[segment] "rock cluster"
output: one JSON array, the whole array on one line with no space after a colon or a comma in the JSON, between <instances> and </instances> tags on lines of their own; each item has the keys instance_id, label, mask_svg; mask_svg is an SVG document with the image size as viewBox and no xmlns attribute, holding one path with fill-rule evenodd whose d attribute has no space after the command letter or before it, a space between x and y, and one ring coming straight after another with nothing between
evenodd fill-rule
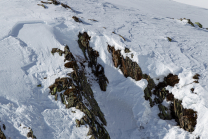
<instances>
[{"instance_id":1,"label":"rock cluster","mask_svg":"<svg viewBox=\"0 0 208 139\"><path fill-rule=\"evenodd\" d=\"M137 63L132 61L128 56L125 58L121 55L120 50L114 50L116 49L112 46L108 45L108 52L112 54L112 56L114 64L115 67L119 67L120 69L123 73L125 77L131 77L137 81L142 79L142 71L138 64Z\"/></svg>"},{"instance_id":2,"label":"rock cluster","mask_svg":"<svg viewBox=\"0 0 208 139\"><path fill-rule=\"evenodd\" d=\"M197 117L197 113L191 109L184 109L182 105L182 101L174 98L174 95L164 88L168 86L168 85L174 87L179 81L178 76L176 75L170 74L166 77L165 77L163 82L161 82L156 86L155 87L153 93L155 96L153 103L153 105L156 104L160 104L158 105L160 112L158 115L161 119L168 120L175 119L175 120L181 128L182 128L187 131L192 132L194 131L194 128L196 124ZM167 101L171 101L170 107L168 108L162 105L161 103L162 103L165 98Z\"/></svg>"},{"instance_id":3,"label":"rock cluster","mask_svg":"<svg viewBox=\"0 0 208 139\"><path fill-rule=\"evenodd\" d=\"M58 78L54 81L56 82L50 86L50 91L51 95L56 95L55 99L57 100L58 94L58 92L64 91L64 93L60 93L60 95L62 103L66 105L66 108L69 108L74 107L85 113L85 117L84 115L81 119L76 119L76 126L79 127L86 124L89 125L89 130L88 135L91 135L91 139L110 139L110 137L107 131L104 126L105 125L106 127L107 123L104 116L104 115L100 109L95 99L94 100L94 95L89 83L88 84L87 78L84 71L79 67L80 63L75 60L71 52L70 51L68 46L65 46L65 47L64 51L54 48L52 50L52 54L57 53L63 53L65 57L65 60L70 61L64 65L68 68L73 68L74 71L72 73L66 74L71 77ZM93 65L97 67L99 65L96 63L90 63ZM90 62L95 62L96 60L92 61ZM91 59L93 58L89 56Z\"/></svg>"},{"instance_id":4,"label":"rock cluster","mask_svg":"<svg viewBox=\"0 0 208 139\"><path fill-rule=\"evenodd\" d=\"M86 60L88 60L88 67L91 67L92 73L96 76L99 83L100 87L102 91L106 91L107 85L109 83L107 77L105 75L104 69L102 65L98 63L97 62L97 57L99 57L99 52L96 52L98 51L91 49L93 48L89 46L89 42L91 37L85 32L83 33L79 33L78 38L79 38L78 43L81 50L82 48L82 51L84 55ZM86 51L87 53L88 56L86 56Z\"/></svg>"},{"instance_id":5,"label":"rock cluster","mask_svg":"<svg viewBox=\"0 0 208 139\"><path fill-rule=\"evenodd\" d=\"M56 0L47 0L51 2L47 2L41 1L41 3L48 4L60 5L61 3L61 6L67 9L71 9L73 12L73 9L69 6L66 4L60 2ZM47 7L42 4L41 7L43 5L44 8ZM38 5L39 5L39 4L38 3Z\"/></svg>"},{"instance_id":6,"label":"rock cluster","mask_svg":"<svg viewBox=\"0 0 208 139\"><path fill-rule=\"evenodd\" d=\"M194 23L189 19L183 18L184 19L180 18L179 20L184 21L182 20L187 20L188 22L187 23L194 27L195 27ZM202 24L198 22L195 22L195 23L198 27L203 28Z\"/></svg>"},{"instance_id":7,"label":"rock cluster","mask_svg":"<svg viewBox=\"0 0 208 139\"><path fill-rule=\"evenodd\" d=\"M182 105L182 101L177 99L174 99L173 103L171 103L171 110L172 114L171 112L173 118L175 119L179 126L187 131L192 132L194 131L194 128L196 124L197 116L197 112L192 110L193 109L184 109Z\"/></svg>"},{"instance_id":8,"label":"rock cluster","mask_svg":"<svg viewBox=\"0 0 208 139\"><path fill-rule=\"evenodd\" d=\"M108 50L112 55L113 62L115 67L119 67L119 68L123 73L125 77L130 77L136 80L137 81L142 79L142 78L147 80L148 84L144 91L144 98L149 101L151 107L155 106L153 105L158 105L160 112L158 115L161 119L168 120L175 119L179 126L185 130L191 132L193 132L196 124L197 116L197 112L191 109L187 109L183 108L182 103L182 101L175 99L173 94L168 91L165 87L170 86L174 87L179 81L178 76L176 75L170 74L166 77L165 77L163 82L161 82L157 85L155 85L154 81L150 76L146 74L142 74L141 68L139 66L136 62L134 62L128 57L125 58L121 55L120 50L115 50L115 48L109 45L107 46ZM171 101L171 103L169 107L165 107L162 103L165 98L167 101ZM192 78L197 79L199 79L199 75L197 74ZM152 94L156 95L155 96L154 99L152 99Z\"/></svg>"},{"instance_id":9,"label":"rock cluster","mask_svg":"<svg viewBox=\"0 0 208 139\"><path fill-rule=\"evenodd\" d=\"M33 133L32 129L30 129L30 130L27 134L28 139L29 138L36 139L36 137Z\"/></svg>"}]
</instances>

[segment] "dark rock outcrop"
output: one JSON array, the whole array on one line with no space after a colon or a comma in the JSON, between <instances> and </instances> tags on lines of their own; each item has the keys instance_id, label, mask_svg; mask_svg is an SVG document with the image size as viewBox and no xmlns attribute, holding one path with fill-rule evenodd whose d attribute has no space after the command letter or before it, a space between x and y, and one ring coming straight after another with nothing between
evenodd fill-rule
<instances>
[{"instance_id":1,"label":"dark rock outcrop","mask_svg":"<svg viewBox=\"0 0 208 139\"><path fill-rule=\"evenodd\" d=\"M182 20L182 18L178 19L182 21L183 20L187 20L188 22L187 23L194 27L195 27L193 23L190 19L183 18Z\"/></svg>"},{"instance_id":2,"label":"dark rock outcrop","mask_svg":"<svg viewBox=\"0 0 208 139\"><path fill-rule=\"evenodd\" d=\"M107 131L104 126L105 125L106 127L107 123L104 116L104 115L100 109L98 105L98 104L94 98L94 95L83 69L79 67L80 63L78 65L78 63L74 58L72 54L69 50L68 46L65 46L64 52L63 52L65 56L65 59L69 61L74 64L69 64L70 66L68 67L73 68L73 72L67 75L71 77L58 78L56 79L54 84L49 87L51 95L57 95L59 91L60 92L64 90L64 93L60 93L61 100L63 104L65 104L66 108L67 108L76 107L74 108L81 110L84 114L85 112L85 116L80 119L76 119L76 126L79 127L86 124L90 126L89 130L88 135L91 135L91 139L110 139L110 137ZM96 68L98 65L92 57L90 57L92 63ZM52 52L52 53L57 52L58 49L54 48L53 47ZM70 59L66 58L70 53ZM99 71L98 73L98 77L100 75ZM105 71L101 72L102 73Z\"/></svg>"},{"instance_id":3,"label":"dark rock outcrop","mask_svg":"<svg viewBox=\"0 0 208 139\"><path fill-rule=\"evenodd\" d=\"M191 109L184 109L182 105L182 101L178 100L179 99L174 99L173 103L172 104L172 108L171 106L172 115L180 127L186 130L186 131L193 132L194 130L194 128L196 124L197 117L197 113Z\"/></svg>"},{"instance_id":4,"label":"dark rock outcrop","mask_svg":"<svg viewBox=\"0 0 208 139\"><path fill-rule=\"evenodd\" d=\"M59 1L55 0L48 0L52 2L52 4L57 5L61 4L60 3Z\"/></svg>"},{"instance_id":5,"label":"dark rock outcrop","mask_svg":"<svg viewBox=\"0 0 208 139\"><path fill-rule=\"evenodd\" d=\"M112 54L112 56L114 64L115 67L119 67L120 69L123 73L125 77L131 77L137 81L142 79L142 71L138 64L137 63L132 61L128 56L125 58L121 55L120 50L115 50L115 48L109 45L108 46L108 52Z\"/></svg>"},{"instance_id":6,"label":"dark rock outcrop","mask_svg":"<svg viewBox=\"0 0 208 139\"><path fill-rule=\"evenodd\" d=\"M86 60L88 60L88 67L91 67L92 72L97 78L99 84L102 91L106 91L107 85L109 83L107 77L106 78L103 66L98 63L97 62L97 58L99 57L99 53L95 50L94 50L89 46L89 42L91 37L86 33L88 32L83 32L85 33L79 33L78 38L79 38L78 43L81 50L82 48L82 51L84 55ZM87 52L87 56L86 54Z\"/></svg>"},{"instance_id":7,"label":"dark rock outcrop","mask_svg":"<svg viewBox=\"0 0 208 139\"><path fill-rule=\"evenodd\" d=\"M71 18L73 18L75 22L80 22L78 23L82 22L81 19L77 18L79 17L74 16Z\"/></svg>"},{"instance_id":8,"label":"dark rock outcrop","mask_svg":"<svg viewBox=\"0 0 208 139\"><path fill-rule=\"evenodd\" d=\"M121 55L120 50L115 50L115 48L109 45L107 46L108 50L112 55L113 62L115 67L119 67L119 68L123 73L125 77L130 77L136 80L137 81L142 79L142 78L147 80L148 84L144 91L144 98L149 101L151 107L155 106L153 105L158 105L160 112L158 115L161 119L168 120L175 119L179 126L185 130L191 132L193 132L196 124L197 116L197 112L196 112L191 109L184 109L182 105L182 101L175 99L173 94L168 91L165 87L170 86L174 87L176 85L175 84L179 83L179 80L177 75L170 74L166 77L165 77L163 82L161 82L157 85L155 85L154 81L150 76L146 74L142 74L142 73L141 69L137 63L132 61L129 57L126 57L126 59ZM171 103L169 107L165 107L162 103L165 98L167 101L171 101ZM199 75L197 74L192 78L197 79L199 79ZM156 95L155 96L154 100L152 100L152 94Z\"/></svg>"},{"instance_id":9,"label":"dark rock outcrop","mask_svg":"<svg viewBox=\"0 0 208 139\"><path fill-rule=\"evenodd\" d=\"M0 139L6 139L6 137L0 127Z\"/></svg>"},{"instance_id":10,"label":"dark rock outcrop","mask_svg":"<svg viewBox=\"0 0 208 139\"><path fill-rule=\"evenodd\" d=\"M129 48L125 48L124 52L126 53L130 53L131 51L130 52Z\"/></svg>"},{"instance_id":11,"label":"dark rock outcrop","mask_svg":"<svg viewBox=\"0 0 208 139\"><path fill-rule=\"evenodd\" d=\"M27 134L28 139L29 138L36 139L36 137L33 133L32 129L30 129L30 130Z\"/></svg>"}]
</instances>

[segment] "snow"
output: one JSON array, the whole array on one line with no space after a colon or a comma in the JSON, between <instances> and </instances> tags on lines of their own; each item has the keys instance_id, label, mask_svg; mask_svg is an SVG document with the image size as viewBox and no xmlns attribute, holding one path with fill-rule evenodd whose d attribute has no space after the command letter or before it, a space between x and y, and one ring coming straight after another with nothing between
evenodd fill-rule
<instances>
[{"instance_id":1,"label":"snow","mask_svg":"<svg viewBox=\"0 0 208 139\"><path fill-rule=\"evenodd\" d=\"M208 9L208 1L206 0L196 0L198 1L194 0L174 0L174 1L186 4L199 7Z\"/></svg>"},{"instance_id":2,"label":"snow","mask_svg":"<svg viewBox=\"0 0 208 139\"><path fill-rule=\"evenodd\" d=\"M204 17L208 14L208 10L201 8L166 0L156 0L158 1L142 0L73 0L69 1L65 0L59 0L67 4L75 10L75 13L60 6L51 5L47 5L47 9L37 5L41 2L38 0L23 1L13 0L0 0L0 19L1 23L0 28L1 32L0 37L0 78L0 111L1 125L5 124L7 129L3 131L7 137L19 139L25 138L30 127L38 139L63 139L67 138L74 139L81 139L88 138L87 133L89 129L84 126L76 128L75 119L79 119L83 116L82 112L74 108L66 109L60 100L55 101L53 96L50 96L48 87L53 83L57 77L64 77L73 69L65 69L63 61L65 59L57 54L52 55L50 52L52 48L56 48L63 49L66 43L69 47L71 52L78 58L84 58L82 52L79 48L77 42L77 36L79 32L87 31L91 37L90 46L99 52L98 62L105 68L105 74L109 81L106 93L101 91L97 82L92 82L92 88L96 99L107 121L106 128L112 139L130 139L149 138L162 139L160 138L173 139L194 138L199 136L203 139L207 138L208 122L207 118L208 114L207 94L208 88L207 84L208 78L207 68L208 64L208 42L207 35L208 19ZM182 100L183 107L194 109L198 114L196 129L192 134L176 126L175 120L162 120L156 115L160 112L157 106L151 108L148 101L145 100L143 91L147 85L147 80L134 81L132 78L125 78L120 70L114 67L111 56L107 50L107 44L113 45L116 49L120 49L123 56L129 56L134 53L132 60L138 63L143 72L151 76L154 80L158 79L162 81L164 77L170 73L179 75L180 81L175 87L167 87L167 89L173 93L175 97ZM180 18L189 18L194 22L200 22L205 28L193 27L186 22L178 20ZM197 73L201 75L198 84L194 83L192 77ZM84 23L76 23L71 17L75 15L80 18ZM130 48L131 54L124 53L125 47ZM172 38L173 42L168 42L166 37ZM122 35L126 40L125 42L118 34ZM189 90L195 88L194 94ZM92 21L87 19L94 19L99 22ZM36 87L40 83L42 87ZM199 6L195 2L194 6ZM86 72L91 71L86 68ZM71 111L77 111L73 114Z\"/></svg>"}]
</instances>

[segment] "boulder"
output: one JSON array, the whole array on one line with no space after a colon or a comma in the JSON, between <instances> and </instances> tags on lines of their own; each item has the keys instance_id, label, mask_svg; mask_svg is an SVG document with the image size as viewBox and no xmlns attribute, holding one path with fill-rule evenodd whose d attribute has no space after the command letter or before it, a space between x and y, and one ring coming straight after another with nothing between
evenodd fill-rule
<instances>
[{"instance_id":1,"label":"boulder","mask_svg":"<svg viewBox=\"0 0 208 139\"><path fill-rule=\"evenodd\" d=\"M199 26L201 29L203 27L201 23L197 22L194 23Z\"/></svg>"}]
</instances>

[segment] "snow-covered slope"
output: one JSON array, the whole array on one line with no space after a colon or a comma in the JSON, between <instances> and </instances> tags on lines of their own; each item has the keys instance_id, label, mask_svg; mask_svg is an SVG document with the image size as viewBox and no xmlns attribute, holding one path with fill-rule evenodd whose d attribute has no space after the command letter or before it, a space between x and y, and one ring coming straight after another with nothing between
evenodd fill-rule
<instances>
[{"instance_id":1,"label":"snow-covered slope","mask_svg":"<svg viewBox=\"0 0 208 139\"><path fill-rule=\"evenodd\" d=\"M203 139L206 139L208 135L208 104L206 103L208 99L208 88L207 84L208 80L207 72L208 60L208 29L208 19L204 17L208 14L208 10L183 4L172 1L162 0L153 1L147 0L129 0L131 1L117 0L112 1L106 0L59 0L74 9L74 12L59 5L48 4L46 9L36 4L40 4L40 0L0 0L0 31L0 66L0 112L1 124L6 124L6 130L3 131L7 137L18 139L26 138L30 126L38 139L79 139L90 138L86 136L88 129L84 126L76 128L75 119L79 119L83 116L82 112L73 108L66 110L60 100L57 102L50 96L48 87L52 84L57 77L65 77L69 70L64 68L63 63L63 58L56 55L52 56L50 52L52 48L64 48L63 44L67 44L74 55L84 57L81 50L78 47L77 41L79 32L87 31L91 37L90 46L101 54L98 60L105 69L105 73L109 81L108 87L106 92L101 91L97 82L92 82L92 88L99 105L104 114L107 121L107 129L112 139L130 139L149 138L160 139L164 138L175 139L195 138L199 136ZM183 100L183 107L190 108L198 112L198 117L195 131L192 133L185 131L177 126L174 120L169 121L159 119L158 115L159 111L157 106L150 107L148 101L145 100L143 91L147 84L146 80L135 81L130 78L125 78L119 69L114 68L111 55L107 52L107 43L115 46L116 49L122 49L121 54L126 55L123 51L125 47L129 48L134 55L132 60L138 63L144 73L148 74L155 79L161 79L170 73L177 74L181 80L175 88L168 87L177 98ZM205 28L193 27L185 22L176 18L189 18L194 22L200 22ZM192 76L196 73L201 74L199 84L191 84L184 87L183 86L193 81ZM71 16L78 16L84 23L78 23L73 20ZM173 38L173 42L168 42L167 37ZM195 94L191 93L190 88L195 88ZM126 41L124 41L118 34L122 35ZM41 88L37 87L38 84L42 84ZM97 22L87 19L95 19ZM77 113L71 113L74 109Z\"/></svg>"},{"instance_id":2,"label":"snow-covered slope","mask_svg":"<svg viewBox=\"0 0 208 139\"><path fill-rule=\"evenodd\" d=\"M174 0L174 1L186 4L190 5L204 8L208 9L208 1L206 0L196 0L198 1L194 0Z\"/></svg>"}]
</instances>

